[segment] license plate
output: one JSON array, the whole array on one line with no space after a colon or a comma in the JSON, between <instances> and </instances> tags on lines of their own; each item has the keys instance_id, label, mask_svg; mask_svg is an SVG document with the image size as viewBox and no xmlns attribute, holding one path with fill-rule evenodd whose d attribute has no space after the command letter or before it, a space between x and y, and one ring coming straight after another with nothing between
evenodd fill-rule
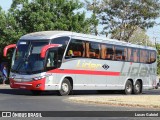
<instances>
[{"instance_id":1,"label":"license plate","mask_svg":"<svg viewBox=\"0 0 160 120\"><path fill-rule=\"evenodd\" d=\"M21 79L15 79L15 81L20 82L23 80Z\"/></svg>"},{"instance_id":2,"label":"license plate","mask_svg":"<svg viewBox=\"0 0 160 120\"><path fill-rule=\"evenodd\" d=\"M20 86L20 88L25 89L27 87L23 86Z\"/></svg>"}]
</instances>

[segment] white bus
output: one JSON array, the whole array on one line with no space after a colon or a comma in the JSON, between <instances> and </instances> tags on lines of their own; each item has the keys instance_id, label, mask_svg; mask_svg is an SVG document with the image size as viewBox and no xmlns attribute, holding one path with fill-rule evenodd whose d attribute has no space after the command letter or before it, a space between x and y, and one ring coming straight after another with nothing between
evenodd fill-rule
<instances>
[{"instance_id":1,"label":"white bus","mask_svg":"<svg viewBox=\"0 0 160 120\"><path fill-rule=\"evenodd\" d=\"M150 89L156 87L156 76L157 66L156 61L157 53L155 48L144 46L137 45L129 43L111 39L103 38L96 36L88 35L66 31L43 31L41 32L37 32L25 35L21 37L17 44L7 45L4 50L4 56L6 56L9 48L15 48L12 60L12 63L10 75L10 87L13 88L27 89L32 91L33 94L39 94L43 91L54 90L58 91L59 95L66 95L70 94L74 90L96 90L100 91L109 90L123 90L127 94L141 94L143 89Z\"/></svg>"}]
</instances>

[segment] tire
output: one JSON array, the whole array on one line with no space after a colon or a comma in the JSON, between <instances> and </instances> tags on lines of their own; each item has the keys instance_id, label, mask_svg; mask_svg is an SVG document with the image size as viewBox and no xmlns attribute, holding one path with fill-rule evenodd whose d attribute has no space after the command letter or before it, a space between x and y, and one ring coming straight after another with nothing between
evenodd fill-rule
<instances>
[{"instance_id":1,"label":"tire","mask_svg":"<svg viewBox=\"0 0 160 120\"><path fill-rule=\"evenodd\" d=\"M61 89L58 91L58 95L62 96L66 96L70 94L71 92L72 94L72 87L70 81L66 78L65 77L61 85Z\"/></svg>"},{"instance_id":2,"label":"tire","mask_svg":"<svg viewBox=\"0 0 160 120\"><path fill-rule=\"evenodd\" d=\"M128 95L132 94L133 88L132 82L128 80L126 83L124 91L125 94Z\"/></svg>"},{"instance_id":3,"label":"tire","mask_svg":"<svg viewBox=\"0 0 160 120\"><path fill-rule=\"evenodd\" d=\"M31 90L32 94L33 95L38 96L36 95L41 95L42 91L38 90Z\"/></svg>"},{"instance_id":4,"label":"tire","mask_svg":"<svg viewBox=\"0 0 160 120\"><path fill-rule=\"evenodd\" d=\"M158 89L159 85L159 83L157 83L157 86L156 84L155 89Z\"/></svg>"},{"instance_id":5,"label":"tire","mask_svg":"<svg viewBox=\"0 0 160 120\"><path fill-rule=\"evenodd\" d=\"M142 87L140 86L142 86L140 82L138 81L137 80L134 86L134 92L133 90L134 94L141 94L142 90Z\"/></svg>"}]
</instances>

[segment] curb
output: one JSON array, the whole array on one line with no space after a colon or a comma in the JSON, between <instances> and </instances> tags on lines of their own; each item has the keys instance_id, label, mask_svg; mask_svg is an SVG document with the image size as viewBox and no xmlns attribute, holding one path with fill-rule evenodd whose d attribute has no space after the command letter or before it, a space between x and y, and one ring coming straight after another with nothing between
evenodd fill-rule
<instances>
[{"instance_id":1,"label":"curb","mask_svg":"<svg viewBox=\"0 0 160 120\"><path fill-rule=\"evenodd\" d=\"M146 95L134 96L130 95L132 96L97 96L99 97L95 96L91 96L75 97L70 97L69 96L68 101L72 101L73 102L85 104L88 103L86 104L106 105L117 106L130 107L134 107L147 108L160 109L160 103L159 105L160 97L159 95L152 95L154 96ZM146 102L148 101L153 101L151 102Z\"/></svg>"}]
</instances>

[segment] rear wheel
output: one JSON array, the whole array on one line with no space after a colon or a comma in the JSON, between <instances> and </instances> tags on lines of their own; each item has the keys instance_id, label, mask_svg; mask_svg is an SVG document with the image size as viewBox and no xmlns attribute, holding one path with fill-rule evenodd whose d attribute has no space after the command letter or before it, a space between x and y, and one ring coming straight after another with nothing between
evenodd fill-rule
<instances>
[{"instance_id":1,"label":"rear wheel","mask_svg":"<svg viewBox=\"0 0 160 120\"><path fill-rule=\"evenodd\" d=\"M72 87L70 81L66 78L65 77L61 85L61 89L58 91L58 95L62 96L66 96L70 94L72 90Z\"/></svg>"},{"instance_id":2,"label":"rear wheel","mask_svg":"<svg viewBox=\"0 0 160 120\"><path fill-rule=\"evenodd\" d=\"M126 95L128 95L132 94L133 88L132 82L128 80L126 83L124 92L125 92Z\"/></svg>"},{"instance_id":3,"label":"rear wheel","mask_svg":"<svg viewBox=\"0 0 160 120\"><path fill-rule=\"evenodd\" d=\"M142 91L142 87L140 86L142 86L140 82L138 81L137 80L134 86L134 94L140 94Z\"/></svg>"},{"instance_id":4,"label":"rear wheel","mask_svg":"<svg viewBox=\"0 0 160 120\"><path fill-rule=\"evenodd\" d=\"M157 83L157 86L156 84L155 89L158 89L159 85L159 83Z\"/></svg>"}]
</instances>

